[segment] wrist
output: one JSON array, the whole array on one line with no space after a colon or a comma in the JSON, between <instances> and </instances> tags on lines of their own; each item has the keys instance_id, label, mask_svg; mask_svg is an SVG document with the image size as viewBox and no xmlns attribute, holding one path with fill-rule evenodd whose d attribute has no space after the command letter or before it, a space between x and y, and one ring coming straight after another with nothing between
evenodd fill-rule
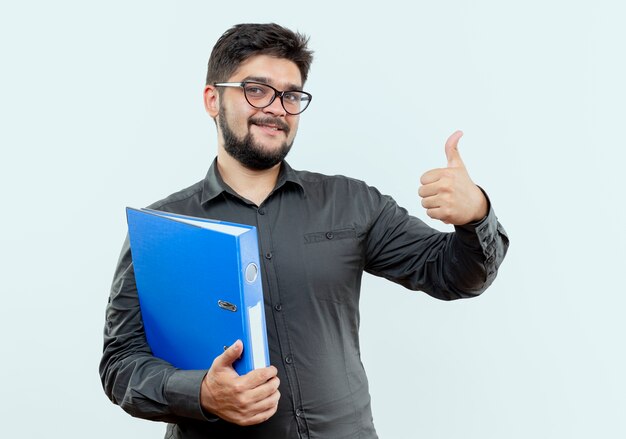
<instances>
[{"instance_id":1,"label":"wrist","mask_svg":"<svg viewBox=\"0 0 626 439\"><path fill-rule=\"evenodd\" d=\"M482 189L478 186L475 187L478 189L478 206L471 222L479 222L487 216L489 212L490 204L486 195Z\"/></svg>"}]
</instances>

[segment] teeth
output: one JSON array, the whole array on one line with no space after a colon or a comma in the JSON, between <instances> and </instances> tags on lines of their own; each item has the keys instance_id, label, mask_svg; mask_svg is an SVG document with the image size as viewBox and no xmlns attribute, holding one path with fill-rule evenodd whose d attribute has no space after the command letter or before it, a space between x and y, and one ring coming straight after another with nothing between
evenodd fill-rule
<instances>
[{"instance_id":1,"label":"teeth","mask_svg":"<svg viewBox=\"0 0 626 439\"><path fill-rule=\"evenodd\" d=\"M260 124L257 124L258 126L268 128L274 131L276 131L280 130L280 128L273 126L264 125Z\"/></svg>"}]
</instances>

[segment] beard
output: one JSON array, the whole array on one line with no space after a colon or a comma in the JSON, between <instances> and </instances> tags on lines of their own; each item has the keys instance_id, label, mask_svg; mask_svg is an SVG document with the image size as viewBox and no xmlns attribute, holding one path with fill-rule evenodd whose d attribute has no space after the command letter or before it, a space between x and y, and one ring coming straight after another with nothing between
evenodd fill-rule
<instances>
[{"instance_id":1,"label":"beard","mask_svg":"<svg viewBox=\"0 0 626 439\"><path fill-rule=\"evenodd\" d=\"M292 147L293 141L289 142L285 141L278 149L269 151L254 140L249 129L251 125L258 124L272 124L278 126L287 136L290 130L288 125L278 118L265 117L248 120L248 132L243 139L238 138L228 125L226 114L224 107L222 106L219 111L219 117L218 122L221 129L224 141L224 147L227 153L239 162L245 167L252 170L265 170L270 168L283 161Z\"/></svg>"}]
</instances>

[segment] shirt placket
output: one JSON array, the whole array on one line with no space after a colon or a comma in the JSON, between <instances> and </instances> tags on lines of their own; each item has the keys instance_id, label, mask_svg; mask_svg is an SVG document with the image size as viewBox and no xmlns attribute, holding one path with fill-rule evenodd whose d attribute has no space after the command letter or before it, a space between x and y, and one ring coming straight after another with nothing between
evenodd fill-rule
<instances>
[{"instance_id":1,"label":"shirt placket","mask_svg":"<svg viewBox=\"0 0 626 439\"><path fill-rule=\"evenodd\" d=\"M293 415L298 428L299 438L306 439L310 437L303 407L297 371L297 358L294 354L290 341L285 308L281 296L276 268L276 258L289 256L276 254L271 231L272 222L272 211L276 203L275 197L271 197L256 209L257 213L256 217L260 256L263 261L264 273L269 289L265 297L269 298L275 324L280 353L286 375Z\"/></svg>"}]
</instances>

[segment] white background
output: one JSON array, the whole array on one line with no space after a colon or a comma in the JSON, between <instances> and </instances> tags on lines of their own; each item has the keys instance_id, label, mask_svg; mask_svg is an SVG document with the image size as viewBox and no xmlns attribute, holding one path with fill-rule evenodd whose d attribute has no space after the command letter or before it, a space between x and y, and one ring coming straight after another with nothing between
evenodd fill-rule
<instances>
[{"instance_id":1,"label":"white background","mask_svg":"<svg viewBox=\"0 0 626 439\"><path fill-rule=\"evenodd\" d=\"M626 436L626 356L624 340L626 213L624 205L626 35L622 2L456 0L414 3L389 0L382 2L306 2L23 1L0 7L0 152L0 186L2 194L0 330L2 334L0 385L3 437L162 438L164 425L132 418L106 399L98 375L105 307L116 260L125 232L124 206L144 206L203 178L216 149L214 125L204 112L201 99L206 63L212 46L223 31L235 23L273 21L308 34L316 56L306 88L315 96L311 108L302 116L300 131L289 160L293 167L364 179L428 222L417 196L420 175L429 169L446 165L443 145L450 132L465 130L459 148L473 179L487 190L512 243L495 285L478 299L446 303L367 275L362 292L361 354L370 379L375 424L382 438L577 438Z\"/></svg>"}]
</instances>

